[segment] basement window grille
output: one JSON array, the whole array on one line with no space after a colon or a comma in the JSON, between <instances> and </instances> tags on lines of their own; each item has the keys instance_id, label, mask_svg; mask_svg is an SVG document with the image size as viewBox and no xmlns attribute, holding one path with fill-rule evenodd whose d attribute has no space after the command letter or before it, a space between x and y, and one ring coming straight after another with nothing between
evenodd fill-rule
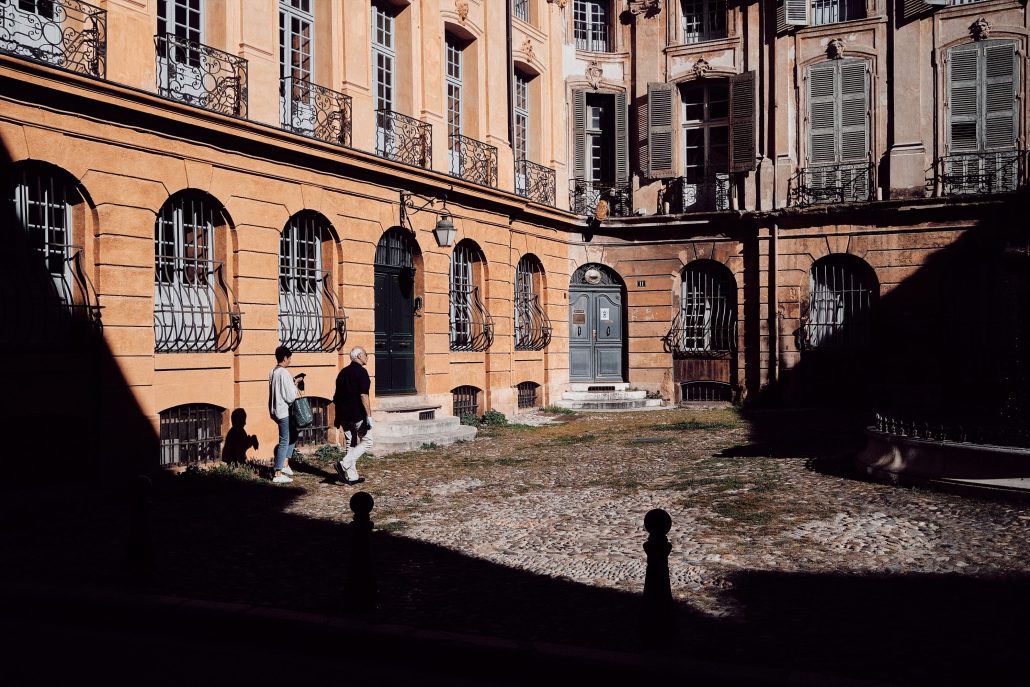
<instances>
[{"instance_id":1,"label":"basement window grille","mask_svg":"<svg viewBox=\"0 0 1030 687\"><path fill-rule=\"evenodd\" d=\"M160 450L159 463L161 467L173 467L212 462L220 459L221 449L223 439L222 426L223 409L210 404L188 404L178 406L162 411L159 416L160 434Z\"/></svg>"},{"instance_id":2,"label":"basement window grille","mask_svg":"<svg viewBox=\"0 0 1030 687\"><path fill-rule=\"evenodd\" d=\"M518 409L538 407L538 393L539 385L533 382L527 381L518 384L516 388L518 393Z\"/></svg>"},{"instance_id":3,"label":"basement window grille","mask_svg":"<svg viewBox=\"0 0 1030 687\"><path fill-rule=\"evenodd\" d=\"M453 407L453 416L461 418L469 414L479 417L481 413L479 411L479 396L480 390L476 387L465 385L456 388L452 390Z\"/></svg>"},{"instance_id":4,"label":"basement window grille","mask_svg":"<svg viewBox=\"0 0 1030 687\"><path fill-rule=\"evenodd\" d=\"M297 442L296 446L320 446L328 443L329 424L328 419L328 408L330 402L327 398L307 397L311 407L313 417L313 421L309 426L299 429Z\"/></svg>"},{"instance_id":5,"label":"basement window grille","mask_svg":"<svg viewBox=\"0 0 1030 687\"><path fill-rule=\"evenodd\" d=\"M715 381L692 381L681 384L681 399L685 402L732 402L732 386L728 382Z\"/></svg>"}]
</instances>

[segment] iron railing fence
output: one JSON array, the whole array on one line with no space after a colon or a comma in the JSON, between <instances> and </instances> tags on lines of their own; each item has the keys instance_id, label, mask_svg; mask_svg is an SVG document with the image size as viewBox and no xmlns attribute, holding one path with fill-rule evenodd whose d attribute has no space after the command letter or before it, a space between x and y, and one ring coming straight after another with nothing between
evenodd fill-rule
<instances>
[{"instance_id":1,"label":"iron railing fence","mask_svg":"<svg viewBox=\"0 0 1030 687\"><path fill-rule=\"evenodd\" d=\"M39 259L10 259L1 267L5 272L5 286L9 291L0 302L0 348L11 350L47 350L78 347L83 339L101 333L103 328L98 295L86 272L81 246L50 244L52 252L45 256L37 253Z\"/></svg>"},{"instance_id":2,"label":"iron railing fence","mask_svg":"<svg viewBox=\"0 0 1030 687\"><path fill-rule=\"evenodd\" d=\"M570 208L573 213L586 216L599 216L598 209L604 203L602 214L609 216L624 217L632 215L632 189L628 186L618 186L577 179L571 179L570 184Z\"/></svg>"},{"instance_id":3,"label":"iron railing fence","mask_svg":"<svg viewBox=\"0 0 1030 687\"><path fill-rule=\"evenodd\" d=\"M517 393L517 407L521 409L537 407L538 403L538 393L539 385L533 382L522 382L516 385Z\"/></svg>"},{"instance_id":4,"label":"iron railing fence","mask_svg":"<svg viewBox=\"0 0 1030 687\"><path fill-rule=\"evenodd\" d=\"M496 147L466 136L458 134L454 134L449 137L449 150L451 158L450 171L452 175L483 186L496 187L498 180L498 152Z\"/></svg>"},{"instance_id":5,"label":"iron railing fence","mask_svg":"<svg viewBox=\"0 0 1030 687\"><path fill-rule=\"evenodd\" d=\"M155 352L162 353L195 352L224 352L237 349L242 339L242 314L235 296L225 280L223 263L200 259L165 256L159 255L156 261L154 318Z\"/></svg>"},{"instance_id":6,"label":"iron railing fence","mask_svg":"<svg viewBox=\"0 0 1030 687\"><path fill-rule=\"evenodd\" d=\"M553 207L556 203L556 175L555 170L530 161L526 159L515 160L515 190L516 194L535 202Z\"/></svg>"},{"instance_id":7,"label":"iron railing fence","mask_svg":"<svg viewBox=\"0 0 1030 687\"><path fill-rule=\"evenodd\" d=\"M450 337L450 351L486 351L492 344L494 336L494 320L481 301L478 286L467 290L451 290L449 298L451 314Z\"/></svg>"},{"instance_id":8,"label":"iron railing fence","mask_svg":"<svg viewBox=\"0 0 1030 687\"><path fill-rule=\"evenodd\" d=\"M381 157L417 167L428 168L432 167L432 126L427 123L390 110L380 109L376 111L377 134L376 145L376 154Z\"/></svg>"},{"instance_id":9,"label":"iron railing fence","mask_svg":"<svg viewBox=\"0 0 1030 687\"><path fill-rule=\"evenodd\" d=\"M192 404L173 407L159 413L159 429L160 433L159 462L160 467L170 467L213 462L221 458L223 410L216 406L205 404Z\"/></svg>"},{"instance_id":10,"label":"iron railing fence","mask_svg":"<svg viewBox=\"0 0 1030 687\"><path fill-rule=\"evenodd\" d=\"M1024 150L961 153L947 155L937 159L934 168L937 189L941 196L964 195L984 195L1014 191L1027 185L1028 151Z\"/></svg>"},{"instance_id":11,"label":"iron railing fence","mask_svg":"<svg viewBox=\"0 0 1030 687\"><path fill-rule=\"evenodd\" d=\"M328 271L314 269L294 268L289 275L280 275L279 312L279 332L280 342L294 351L311 352L328 352L341 350L347 339L347 317L334 292L331 275Z\"/></svg>"},{"instance_id":12,"label":"iron railing fence","mask_svg":"<svg viewBox=\"0 0 1030 687\"><path fill-rule=\"evenodd\" d=\"M872 429L886 434L930 441L964 443L983 445L1008 446L1030 448L1030 427L990 425L976 422L963 423L951 421L945 422L923 418L906 417L876 413Z\"/></svg>"},{"instance_id":13,"label":"iron railing fence","mask_svg":"<svg viewBox=\"0 0 1030 687\"><path fill-rule=\"evenodd\" d=\"M0 0L0 51L94 77L106 78L107 14L105 10L80 0L48 0L29 2L22 0Z\"/></svg>"},{"instance_id":14,"label":"iron railing fence","mask_svg":"<svg viewBox=\"0 0 1030 687\"><path fill-rule=\"evenodd\" d=\"M282 128L291 132L337 145L350 147L352 143L352 101L351 97L307 81L290 77L282 77L281 82L280 98L281 122Z\"/></svg>"},{"instance_id":15,"label":"iron railing fence","mask_svg":"<svg viewBox=\"0 0 1030 687\"><path fill-rule=\"evenodd\" d=\"M737 322L731 318L732 314L727 312L724 317L716 317L686 313L681 309L674 319L669 331L662 339L666 350L676 357L726 357L737 350Z\"/></svg>"},{"instance_id":16,"label":"iron railing fence","mask_svg":"<svg viewBox=\"0 0 1030 687\"><path fill-rule=\"evenodd\" d=\"M724 211L730 209L731 202L730 191L730 175L726 173L711 173L698 180L688 180L688 177L678 177L672 180L665 188L663 198L663 204L667 202L671 213Z\"/></svg>"},{"instance_id":17,"label":"iron railing fence","mask_svg":"<svg viewBox=\"0 0 1030 687\"><path fill-rule=\"evenodd\" d=\"M247 60L206 45L168 33L155 36L157 60L157 90L162 97L235 117L246 118L248 107L248 65Z\"/></svg>"},{"instance_id":18,"label":"iron railing fence","mask_svg":"<svg viewBox=\"0 0 1030 687\"><path fill-rule=\"evenodd\" d=\"M874 166L870 163L842 163L802 168L790 179L789 196L789 204L797 206L807 206L815 204L822 204L856 202L865 202L872 199L875 186Z\"/></svg>"},{"instance_id":19,"label":"iron railing fence","mask_svg":"<svg viewBox=\"0 0 1030 687\"><path fill-rule=\"evenodd\" d=\"M546 313L540 305L538 295L529 296L516 293L515 308L515 350L542 350L549 345L552 335L552 325Z\"/></svg>"}]
</instances>

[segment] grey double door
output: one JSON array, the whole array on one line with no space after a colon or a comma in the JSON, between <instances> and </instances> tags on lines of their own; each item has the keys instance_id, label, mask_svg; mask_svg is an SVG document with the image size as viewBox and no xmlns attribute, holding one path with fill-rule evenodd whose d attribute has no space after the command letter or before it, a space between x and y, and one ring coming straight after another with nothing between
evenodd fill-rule
<instances>
[{"instance_id":1,"label":"grey double door","mask_svg":"<svg viewBox=\"0 0 1030 687\"><path fill-rule=\"evenodd\" d=\"M601 381L610 382L623 382L623 313L621 288L608 286L601 288L575 288L570 290L569 332L570 366L570 381L577 382Z\"/></svg>"}]
</instances>

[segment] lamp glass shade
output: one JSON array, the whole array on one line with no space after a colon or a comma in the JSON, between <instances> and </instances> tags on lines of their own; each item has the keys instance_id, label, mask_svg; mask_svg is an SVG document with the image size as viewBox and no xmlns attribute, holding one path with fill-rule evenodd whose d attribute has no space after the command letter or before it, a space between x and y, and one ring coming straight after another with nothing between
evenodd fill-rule
<instances>
[{"instance_id":1,"label":"lamp glass shade","mask_svg":"<svg viewBox=\"0 0 1030 687\"><path fill-rule=\"evenodd\" d=\"M437 222L433 231L439 246L444 247L448 247L452 245L456 232L455 226L448 215L442 215Z\"/></svg>"}]
</instances>

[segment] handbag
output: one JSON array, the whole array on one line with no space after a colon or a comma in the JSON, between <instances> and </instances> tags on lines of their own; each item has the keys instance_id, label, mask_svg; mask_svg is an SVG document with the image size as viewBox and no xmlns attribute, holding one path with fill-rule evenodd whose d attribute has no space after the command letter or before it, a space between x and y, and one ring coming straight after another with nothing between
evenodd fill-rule
<instances>
[{"instance_id":1,"label":"handbag","mask_svg":"<svg viewBox=\"0 0 1030 687\"><path fill-rule=\"evenodd\" d=\"M314 419L310 403L306 397L300 396L293 401L289 407L290 415L296 427L303 428L311 425Z\"/></svg>"}]
</instances>

